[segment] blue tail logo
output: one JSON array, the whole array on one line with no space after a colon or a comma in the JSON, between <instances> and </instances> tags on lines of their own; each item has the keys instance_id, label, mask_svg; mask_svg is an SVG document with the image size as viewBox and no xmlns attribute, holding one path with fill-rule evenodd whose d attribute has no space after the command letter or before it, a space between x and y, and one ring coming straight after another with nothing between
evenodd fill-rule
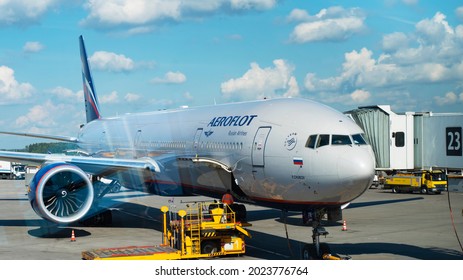
<instances>
[{"instance_id":1,"label":"blue tail logo","mask_svg":"<svg viewBox=\"0 0 463 280\"><path fill-rule=\"evenodd\" d=\"M100 113L98 100L96 94L90 70L86 51L84 43L83 36L79 36L80 47L80 51L82 66L82 74L84 95L85 101L86 117L87 123L92 121L96 119L100 119L101 117Z\"/></svg>"}]
</instances>

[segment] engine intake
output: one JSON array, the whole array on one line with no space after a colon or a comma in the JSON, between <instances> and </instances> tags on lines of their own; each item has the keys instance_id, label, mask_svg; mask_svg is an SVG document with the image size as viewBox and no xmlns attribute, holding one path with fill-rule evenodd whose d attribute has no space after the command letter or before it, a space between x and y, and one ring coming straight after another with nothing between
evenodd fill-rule
<instances>
[{"instance_id":1,"label":"engine intake","mask_svg":"<svg viewBox=\"0 0 463 280\"><path fill-rule=\"evenodd\" d=\"M47 220L56 223L63 224L75 222L83 218L89 211L92 205L94 196L94 192L92 183L85 172L76 166L66 163L53 163L45 166L40 169L31 180L28 195L31 206L38 215Z\"/></svg>"}]
</instances>

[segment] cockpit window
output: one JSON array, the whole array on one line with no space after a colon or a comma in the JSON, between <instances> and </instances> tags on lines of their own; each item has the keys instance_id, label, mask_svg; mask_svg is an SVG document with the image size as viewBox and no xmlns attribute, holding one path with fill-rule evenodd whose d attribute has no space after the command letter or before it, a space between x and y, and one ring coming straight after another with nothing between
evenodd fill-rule
<instances>
[{"instance_id":1,"label":"cockpit window","mask_svg":"<svg viewBox=\"0 0 463 280\"><path fill-rule=\"evenodd\" d=\"M307 139L306 147L314 149L315 147L317 136L318 135L310 135L308 141Z\"/></svg>"},{"instance_id":2,"label":"cockpit window","mask_svg":"<svg viewBox=\"0 0 463 280\"><path fill-rule=\"evenodd\" d=\"M352 143L349 136L347 135L332 135L332 139L331 141L332 145L351 145Z\"/></svg>"},{"instance_id":3,"label":"cockpit window","mask_svg":"<svg viewBox=\"0 0 463 280\"><path fill-rule=\"evenodd\" d=\"M329 142L330 137L331 136L326 134L322 134L320 135L319 135L316 147L320 147L324 146L329 145L330 141Z\"/></svg>"},{"instance_id":4,"label":"cockpit window","mask_svg":"<svg viewBox=\"0 0 463 280\"><path fill-rule=\"evenodd\" d=\"M362 134L354 134L356 135L352 135L352 138L354 142L354 144L359 145L366 145L367 143L365 139Z\"/></svg>"},{"instance_id":5,"label":"cockpit window","mask_svg":"<svg viewBox=\"0 0 463 280\"><path fill-rule=\"evenodd\" d=\"M368 144L365 139L363 134L357 134L349 136L350 135L334 135L324 134L316 135L314 134L309 136L305 146L308 148L314 149L325 146L330 145L353 145L351 144L360 145L366 145Z\"/></svg>"}]
</instances>

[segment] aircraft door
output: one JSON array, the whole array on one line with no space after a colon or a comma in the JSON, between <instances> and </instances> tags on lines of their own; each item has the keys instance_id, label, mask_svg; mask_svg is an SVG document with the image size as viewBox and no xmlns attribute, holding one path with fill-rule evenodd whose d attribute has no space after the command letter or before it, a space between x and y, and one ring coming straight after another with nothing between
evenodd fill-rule
<instances>
[{"instance_id":1,"label":"aircraft door","mask_svg":"<svg viewBox=\"0 0 463 280\"><path fill-rule=\"evenodd\" d=\"M195 134L195 136L193 142L193 150L197 150L199 148L201 136L203 133L203 128L198 128Z\"/></svg>"},{"instance_id":2,"label":"aircraft door","mask_svg":"<svg viewBox=\"0 0 463 280\"><path fill-rule=\"evenodd\" d=\"M271 130L271 127L259 127L254 138L252 153L252 163L254 167L264 167L265 163L264 157L265 155L265 147L268 136Z\"/></svg>"}]
</instances>

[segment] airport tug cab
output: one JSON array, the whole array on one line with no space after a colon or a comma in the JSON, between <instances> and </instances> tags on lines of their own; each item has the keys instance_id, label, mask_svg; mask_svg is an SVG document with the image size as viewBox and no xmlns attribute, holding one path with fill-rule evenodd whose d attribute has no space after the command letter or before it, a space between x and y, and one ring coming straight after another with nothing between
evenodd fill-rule
<instances>
[{"instance_id":1,"label":"airport tug cab","mask_svg":"<svg viewBox=\"0 0 463 280\"><path fill-rule=\"evenodd\" d=\"M244 228L252 225L245 221L245 209L239 204L230 205L214 202L191 202L186 205L186 210L181 210L175 213L169 211L169 207L166 206L160 207L163 214L163 239L161 245L149 246L134 246L115 248L96 249L82 252L82 258L85 260L160 260L193 259L207 258L230 255L240 255L245 253L245 237L252 237Z\"/></svg>"}]
</instances>

